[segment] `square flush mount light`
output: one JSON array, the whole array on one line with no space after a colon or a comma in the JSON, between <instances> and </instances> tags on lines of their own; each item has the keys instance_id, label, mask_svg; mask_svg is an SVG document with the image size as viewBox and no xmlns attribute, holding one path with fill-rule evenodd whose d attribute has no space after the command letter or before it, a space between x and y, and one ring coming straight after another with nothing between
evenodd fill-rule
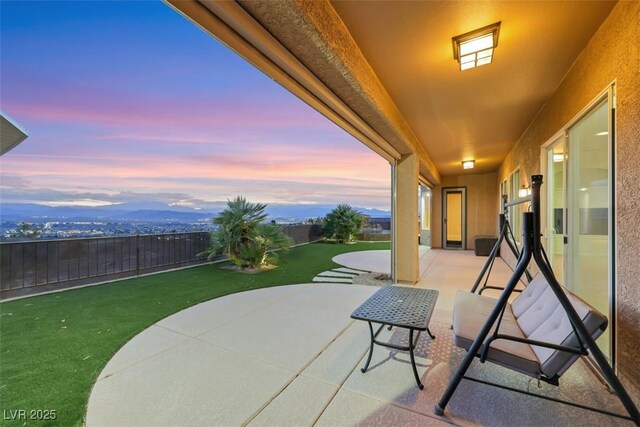
<instances>
[{"instance_id":1,"label":"square flush mount light","mask_svg":"<svg viewBox=\"0 0 640 427\"><path fill-rule=\"evenodd\" d=\"M463 161L462 163L463 169L473 169L475 161L473 160L469 160L467 161Z\"/></svg>"},{"instance_id":2,"label":"square flush mount light","mask_svg":"<svg viewBox=\"0 0 640 427\"><path fill-rule=\"evenodd\" d=\"M492 63L493 53L498 44L498 38L501 21L490 25L452 38L454 57L459 62L461 71Z\"/></svg>"}]
</instances>

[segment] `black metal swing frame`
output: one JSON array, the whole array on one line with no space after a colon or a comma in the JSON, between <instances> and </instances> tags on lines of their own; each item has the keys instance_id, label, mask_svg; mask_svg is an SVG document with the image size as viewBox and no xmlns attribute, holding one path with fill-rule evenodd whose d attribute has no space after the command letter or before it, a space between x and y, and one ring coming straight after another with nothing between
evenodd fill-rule
<instances>
[{"instance_id":1,"label":"black metal swing frame","mask_svg":"<svg viewBox=\"0 0 640 427\"><path fill-rule=\"evenodd\" d=\"M486 289L503 291L504 287L492 285L487 285L495 260L498 256L503 241L505 242L517 261L520 259L521 254L515 242L513 231L510 224L508 211L509 207L523 203L530 202L531 197L527 196L509 203L507 195L502 195L501 201L502 207L502 212L499 216L499 225L500 233L498 239L494 245L479 275L474 283L470 292L481 294ZM527 268L524 273L528 283L533 279ZM522 292L522 289L514 289L514 292ZM478 289L482 282L482 288Z\"/></svg>"},{"instance_id":2,"label":"black metal swing frame","mask_svg":"<svg viewBox=\"0 0 640 427\"><path fill-rule=\"evenodd\" d=\"M633 421L636 425L640 426L640 413L625 389L613 371L606 358L595 342L555 277L544 252L541 241L540 218L540 190L543 180L541 175L534 175L531 180L532 186L531 198L520 199L520 203L531 201L531 212L523 213L523 248L513 273L487 319L452 378L447 388L434 409L435 415L443 415L447 405L463 378L468 380L580 408ZM495 339L511 339L515 338L495 333L488 337L492 328L502 315L510 297L525 271L532 258L549 285L565 312L573 328L581 349L569 348L560 348L552 344L529 340L519 340L531 344L540 345L565 351L578 352L585 355L589 350L603 377L610 386L625 408L629 417L604 410L557 399L469 377L465 375L475 357L480 357L483 362L490 343ZM546 382L557 385L557 377Z\"/></svg>"}]
</instances>

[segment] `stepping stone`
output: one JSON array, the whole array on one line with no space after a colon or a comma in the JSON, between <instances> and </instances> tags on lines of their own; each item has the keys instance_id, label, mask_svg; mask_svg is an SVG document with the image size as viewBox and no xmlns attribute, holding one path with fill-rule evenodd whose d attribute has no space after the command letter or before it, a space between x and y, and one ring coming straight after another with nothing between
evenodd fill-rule
<instances>
[{"instance_id":1,"label":"stepping stone","mask_svg":"<svg viewBox=\"0 0 640 427\"><path fill-rule=\"evenodd\" d=\"M348 278L325 277L316 276L311 280L315 283L338 283L353 284L352 279Z\"/></svg>"},{"instance_id":2,"label":"stepping stone","mask_svg":"<svg viewBox=\"0 0 640 427\"><path fill-rule=\"evenodd\" d=\"M346 273L352 273L357 274L368 273L368 271L357 270L344 267L340 267L342 268L336 268L332 270L334 271Z\"/></svg>"},{"instance_id":3,"label":"stepping stone","mask_svg":"<svg viewBox=\"0 0 640 427\"><path fill-rule=\"evenodd\" d=\"M327 277L340 277L353 278L355 274L349 274L340 272L330 271L325 271L323 272L318 274L318 276Z\"/></svg>"},{"instance_id":4,"label":"stepping stone","mask_svg":"<svg viewBox=\"0 0 640 427\"><path fill-rule=\"evenodd\" d=\"M355 272L340 271L340 269L333 269L330 271L337 273L347 274L353 277L364 273L366 273L361 271Z\"/></svg>"}]
</instances>

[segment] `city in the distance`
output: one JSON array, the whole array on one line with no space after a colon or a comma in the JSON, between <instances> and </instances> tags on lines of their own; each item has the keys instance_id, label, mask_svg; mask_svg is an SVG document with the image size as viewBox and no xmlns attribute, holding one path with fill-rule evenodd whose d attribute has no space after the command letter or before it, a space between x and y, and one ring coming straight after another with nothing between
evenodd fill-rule
<instances>
[{"instance_id":1,"label":"city in the distance","mask_svg":"<svg viewBox=\"0 0 640 427\"><path fill-rule=\"evenodd\" d=\"M226 202L220 202L218 206L200 210L182 206L173 206L159 202L148 203L126 203L97 207L73 206L61 206L53 207L40 204L16 203L0 203L0 241L8 241L96 237L209 231L213 229L212 218L225 207ZM327 204L290 204L276 203L267 205L268 220L281 224L316 223L336 206ZM371 218L390 218L390 212L384 210L355 207L357 211Z\"/></svg>"}]
</instances>

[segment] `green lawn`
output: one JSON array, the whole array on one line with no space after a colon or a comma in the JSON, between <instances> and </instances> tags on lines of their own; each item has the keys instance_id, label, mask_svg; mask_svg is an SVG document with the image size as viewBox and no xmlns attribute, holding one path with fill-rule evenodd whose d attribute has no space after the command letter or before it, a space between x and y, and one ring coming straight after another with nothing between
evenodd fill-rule
<instances>
[{"instance_id":1,"label":"green lawn","mask_svg":"<svg viewBox=\"0 0 640 427\"><path fill-rule=\"evenodd\" d=\"M87 402L93 383L110 358L132 337L159 320L185 308L207 300L237 292L265 287L310 282L315 275L325 270L337 267L330 259L337 254L353 251L390 248L388 242L347 245L319 243L295 247L280 257L279 268L253 275L218 269L219 265L209 265L121 281L53 294L32 297L0 304L0 406L3 413L0 422L4 425L23 425L24 421L9 421L10 411L26 410L28 425L81 425L85 414ZM48 422L29 420L30 410L55 410L57 420Z\"/></svg>"}]
</instances>

